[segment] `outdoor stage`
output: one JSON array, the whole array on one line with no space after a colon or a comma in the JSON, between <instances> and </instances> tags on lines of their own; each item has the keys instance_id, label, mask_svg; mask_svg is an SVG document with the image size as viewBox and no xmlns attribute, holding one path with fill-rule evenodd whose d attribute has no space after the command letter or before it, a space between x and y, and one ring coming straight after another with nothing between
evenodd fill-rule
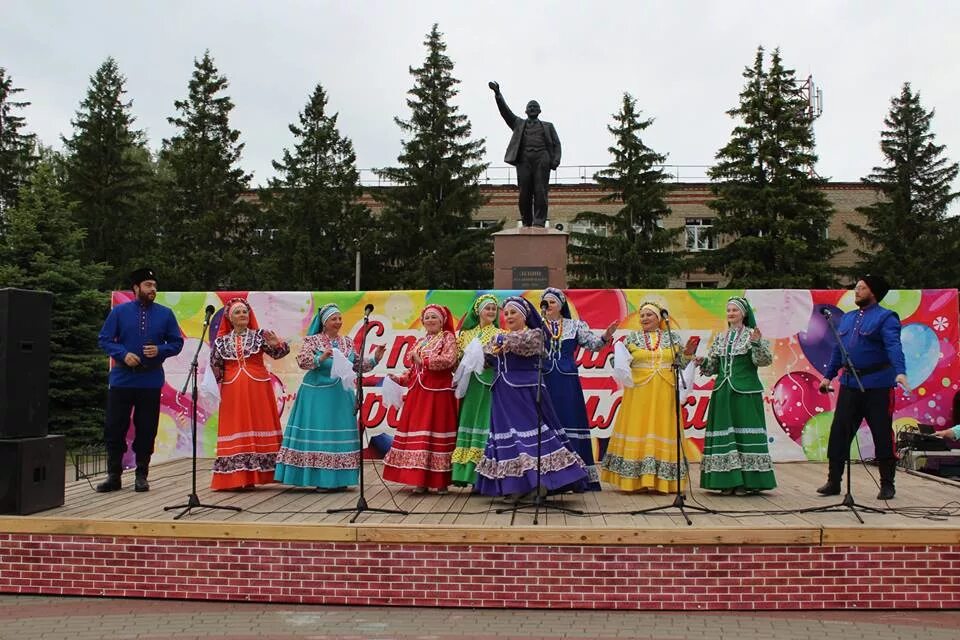
<instances>
[{"instance_id":1,"label":"outdoor stage","mask_svg":"<svg viewBox=\"0 0 960 640\"><path fill-rule=\"evenodd\" d=\"M419 496L392 484L396 506L376 473L380 463L366 463L367 498L369 506L410 510L407 516L364 513L351 525L352 514L327 515L326 509L355 506L359 491L329 494L273 485L240 492L213 493L208 490L210 460L199 461L202 503L240 506L243 512L197 510L176 522L162 507L183 503L190 489L189 459L154 466L150 493L134 494L131 472L123 477L128 486L116 493L97 495L87 481L68 483L65 506L31 516L0 517L0 592L98 596L318 603L470 607L670 609L960 608L960 515L931 519L911 516L948 505L960 514L960 483L900 471L892 507L918 513L865 514L862 526L851 513L793 513L789 511L837 503L837 498L818 498L813 490L824 481L825 465L814 463L777 464L778 489L761 496L725 497L695 489L687 504L727 512L721 515L688 511L693 523L688 527L674 508L656 515L629 515L628 511L672 503L670 496L629 495L614 491L552 497L551 502L586 511L585 517L548 511L534 527L531 512L495 514L505 504L455 489L448 496ZM865 506L885 507L875 500L877 468L854 465L854 496Z\"/></svg>"}]
</instances>

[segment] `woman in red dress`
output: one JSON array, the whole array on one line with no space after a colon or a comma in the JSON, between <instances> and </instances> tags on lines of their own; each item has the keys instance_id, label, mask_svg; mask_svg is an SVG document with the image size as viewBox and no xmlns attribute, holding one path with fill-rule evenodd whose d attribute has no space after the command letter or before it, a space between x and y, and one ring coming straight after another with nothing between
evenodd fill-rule
<instances>
[{"instance_id":1,"label":"woman in red dress","mask_svg":"<svg viewBox=\"0 0 960 640\"><path fill-rule=\"evenodd\" d=\"M457 360L457 345L451 312L444 306L432 304L426 306L421 313L421 321L427 334L404 356L404 365L408 369L402 376L390 376L398 383L408 388L392 447L384 458L384 479L415 487L414 493L426 493L429 488L443 495L451 482L451 458L455 448L458 422L457 405L452 382L452 376Z\"/></svg>"},{"instance_id":2,"label":"woman in red dress","mask_svg":"<svg viewBox=\"0 0 960 640\"><path fill-rule=\"evenodd\" d=\"M216 456L213 467L211 486L213 490L239 489L274 482L276 456L281 443L281 431L276 397L270 375L264 364L263 353L277 360L289 353L289 346L272 331L260 329L252 310L245 299L235 298L227 302L212 350L210 365L221 389Z\"/></svg>"}]
</instances>

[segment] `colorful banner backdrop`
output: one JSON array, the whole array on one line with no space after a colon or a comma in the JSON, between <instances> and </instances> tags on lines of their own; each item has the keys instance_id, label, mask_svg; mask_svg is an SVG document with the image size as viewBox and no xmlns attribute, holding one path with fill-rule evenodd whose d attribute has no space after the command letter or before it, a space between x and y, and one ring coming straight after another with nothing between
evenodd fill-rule
<instances>
[{"instance_id":1,"label":"colorful banner backdrop","mask_svg":"<svg viewBox=\"0 0 960 640\"><path fill-rule=\"evenodd\" d=\"M643 300L655 300L669 309L683 338L700 335L699 355L704 355L716 331L724 330L726 300L732 295L745 295L755 309L760 330L773 346L774 364L761 369L769 440L774 460L824 460L836 394L820 395L818 387L835 341L821 309L830 309L835 323L842 313L855 308L852 291L812 290L572 290L567 292L572 314L600 332L613 320L620 319L618 338L639 327L637 308ZM295 355L317 308L333 301L344 311L344 333L354 338L363 328L363 307L373 304L366 344L369 353L380 343L386 346L385 358L376 369L364 377L365 399L361 414L375 455L382 456L389 446L398 417L397 410L383 407L378 387L385 373L400 371L404 354L422 333L418 312L428 303L444 304L461 318L481 291L426 291L334 292L160 292L156 301L173 309L187 340L180 356L166 360L156 461L190 456L192 402L189 388L181 394L198 344L201 379L209 361L209 339L199 343L206 305L217 307L210 331L215 335L225 301L238 295L247 297L262 327L272 329L291 344L292 354L278 361L265 358L273 376L281 422L285 423L305 372L297 367ZM923 423L944 427L953 424L952 407L960 376L958 357L958 291L950 290L891 290L882 304L898 313L903 326L902 338L911 392L896 391L895 428ZM603 453L622 395L612 376L612 347L597 352L579 351L577 356L597 454ZM713 379L697 377L694 394L682 408L687 435L701 446ZM206 458L214 456L218 417L215 407L205 406L201 400L198 406L198 453ZM858 433L859 455L873 457L873 443L865 424ZM522 294L538 306L539 291L491 291L499 297ZM130 292L114 292L113 305L132 299Z\"/></svg>"}]
</instances>

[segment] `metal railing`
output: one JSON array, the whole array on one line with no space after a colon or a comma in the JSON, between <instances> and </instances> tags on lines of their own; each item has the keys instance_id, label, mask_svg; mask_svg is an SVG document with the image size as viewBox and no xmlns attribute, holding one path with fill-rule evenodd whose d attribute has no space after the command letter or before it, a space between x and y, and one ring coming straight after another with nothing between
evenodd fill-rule
<instances>
[{"instance_id":1,"label":"metal railing","mask_svg":"<svg viewBox=\"0 0 960 640\"><path fill-rule=\"evenodd\" d=\"M595 184L594 174L608 167L606 165L562 165L551 173L551 184ZM666 173L670 181L678 183L682 182L705 183L710 181L707 171L711 165L668 165L656 165ZM512 166L491 166L486 169L480 180L481 184L502 185L516 184L516 169ZM395 182L381 178L374 169L360 169L360 181L363 186L374 187L396 186Z\"/></svg>"},{"instance_id":2,"label":"metal railing","mask_svg":"<svg viewBox=\"0 0 960 640\"><path fill-rule=\"evenodd\" d=\"M104 445L100 444L82 446L71 454L73 461L75 473L75 480L87 478L106 473L107 469L107 453Z\"/></svg>"}]
</instances>

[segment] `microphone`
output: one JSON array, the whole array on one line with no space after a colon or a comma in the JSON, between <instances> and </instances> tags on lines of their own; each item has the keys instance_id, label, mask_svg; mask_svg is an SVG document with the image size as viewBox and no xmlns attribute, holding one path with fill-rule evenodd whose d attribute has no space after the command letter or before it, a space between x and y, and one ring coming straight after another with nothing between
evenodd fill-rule
<instances>
[{"instance_id":1,"label":"microphone","mask_svg":"<svg viewBox=\"0 0 960 640\"><path fill-rule=\"evenodd\" d=\"M825 308L821 308L820 312L824 317L828 319L832 317L832 313L829 308L823 307Z\"/></svg>"},{"instance_id":2,"label":"microphone","mask_svg":"<svg viewBox=\"0 0 960 640\"><path fill-rule=\"evenodd\" d=\"M667 320L669 316L669 313L667 309L661 309L660 314L660 315L663 320Z\"/></svg>"},{"instance_id":3,"label":"microphone","mask_svg":"<svg viewBox=\"0 0 960 640\"><path fill-rule=\"evenodd\" d=\"M374 305L369 303L365 306L364 311L364 319L367 319L373 311L374 309Z\"/></svg>"},{"instance_id":4,"label":"microphone","mask_svg":"<svg viewBox=\"0 0 960 640\"><path fill-rule=\"evenodd\" d=\"M144 359L133 369L136 371L145 371L149 369L144 361L147 357L144 353ZM151 346L155 346L155 342L150 338L146 338L143 342L143 347Z\"/></svg>"},{"instance_id":5,"label":"microphone","mask_svg":"<svg viewBox=\"0 0 960 640\"><path fill-rule=\"evenodd\" d=\"M546 315L547 310L549 305L547 300L545 299L540 302L540 308L543 315Z\"/></svg>"},{"instance_id":6,"label":"microphone","mask_svg":"<svg viewBox=\"0 0 960 640\"><path fill-rule=\"evenodd\" d=\"M208 325L210 322L212 317L215 312L215 307L212 305L207 305L205 312L204 325Z\"/></svg>"}]
</instances>

